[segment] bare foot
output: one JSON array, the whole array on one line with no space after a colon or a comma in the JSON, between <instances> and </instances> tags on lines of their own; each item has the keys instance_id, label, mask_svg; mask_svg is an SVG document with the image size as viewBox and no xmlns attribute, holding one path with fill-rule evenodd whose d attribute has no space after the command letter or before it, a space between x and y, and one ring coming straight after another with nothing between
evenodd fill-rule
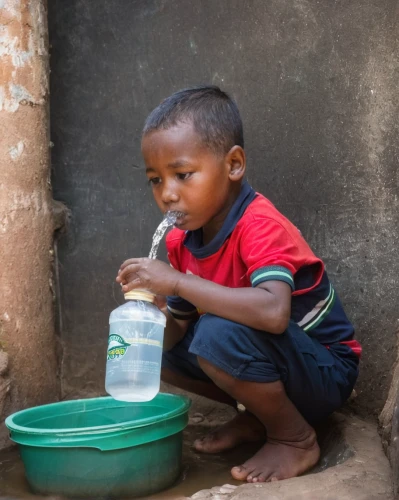
<instances>
[{"instance_id":1,"label":"bare foot","mask_svg":"<svg viewBox=\"0 0 399 500\"><path fill-rule=\"evenodd\" d=\"M314 432L309 437L299 442L281 442L273 440L269 440L253 457L240 466L232 468L231 473L234 479L253 483L260 482L274 481L298 476L313 467L318 461L320 455L320 451Z\"/></svg>"},{"instance_id":2,"label":"bare foot","mask_svg":"<svg viewBox=\"0 0 399 500\"><path fill-rule=\"evenodd\" d=\"M233 419L214 431L199 439L194 442L194 447L197 451L205 453L219 453L233 448L242 443L258 441L266 438L265 428L255 416L248 412L244 412L236 415Z\"/></svg>"}]
</instances>

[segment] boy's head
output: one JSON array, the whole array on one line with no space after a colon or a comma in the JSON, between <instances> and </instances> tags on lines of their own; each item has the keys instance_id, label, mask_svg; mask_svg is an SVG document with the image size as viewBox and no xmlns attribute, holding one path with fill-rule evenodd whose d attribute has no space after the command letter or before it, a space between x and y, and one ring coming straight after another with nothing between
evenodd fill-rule
<instances>
[{"instance_id":1,"label":"boy's head","mask_svg":"<svg viewBox=\"0 0 399 500\"><path fill-rule=\"evenodd\" d=\"M177 92L163 101L148 117L144 127L142 141L142 151L146 167L146 174L152 189L155 200L163 213L170 210L180 213L176 225L185 230L203 229L204 241L214 236L220 228L232 205L240 192L241 182L245 172L245 154L243 148L243 137L242 124L236 104L230 99L228 95L215 86L201 86Z\"/></svg>"},{"instance_id":2,"label":"boy's head","mask_svg":"<svg viewBox=\"0 0 399 500\"><path fill-rule=\"evenodd\" d=\"M237 145L244 149L243 128L241 118L236 104L229 96L218 87L213 85L204 85L181 90L173 94L161 102L151 113L146 120L143 131L143 136L155 130L166 129L181 123L191 123L195 131L201 139L204 145L218 155L225 155L233 146Z\"/></svg>"}]
</instances>

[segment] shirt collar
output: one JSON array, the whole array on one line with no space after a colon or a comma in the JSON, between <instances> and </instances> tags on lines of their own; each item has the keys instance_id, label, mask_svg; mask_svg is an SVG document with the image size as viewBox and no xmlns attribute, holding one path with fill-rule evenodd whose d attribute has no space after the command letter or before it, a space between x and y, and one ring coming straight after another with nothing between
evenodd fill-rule
<instances>
[{"instance_id":1,"label":"shirt collar","mask_svg":"<svg viewBox=\"0 0 399 500\"><path fill-rule=\"evenodd\" d=\"M233 231L236 225L244 213L249 204L254 200L257 195L253 188L249 185L247 181L243 181L239 195L232 206L220 230L208 244L204 245L202 243L202 228L192 231L187 231L184 241L184 246L197 258L205 258L210 256L218 251Z\"/></svg>"}]
</instances>

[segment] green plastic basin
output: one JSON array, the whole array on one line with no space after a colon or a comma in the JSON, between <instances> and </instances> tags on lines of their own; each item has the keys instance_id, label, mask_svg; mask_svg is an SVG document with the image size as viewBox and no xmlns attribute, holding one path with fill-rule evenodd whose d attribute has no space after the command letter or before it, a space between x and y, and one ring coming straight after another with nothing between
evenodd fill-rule
<instances>
[{"instance_id":1,"label":"green plastic basin","mask_svg":"<svg viewBox=\"0 0 399 500\"><path fill-rule=\"evenodd\" d=\"M81 497L128 496L143 496L165 489L174 483L180 474L182 458L182 431L187 426L190 400L183 396L162 393L157 395L152 401L141 403L120 402L108 397L68 401L35 407L15 413L7 418L5 423L9 430L11 439L18 443L28 482L35 493Z\"/></svg>"}]
</instances>

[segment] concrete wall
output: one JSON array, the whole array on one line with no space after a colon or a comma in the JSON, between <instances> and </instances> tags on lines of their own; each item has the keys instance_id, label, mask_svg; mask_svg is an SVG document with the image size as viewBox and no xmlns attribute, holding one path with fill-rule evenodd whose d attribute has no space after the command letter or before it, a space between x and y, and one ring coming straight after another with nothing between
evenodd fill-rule
<instances>
[{"instance_id":1,"label":"concrete wall","mask_svg":"<svg viewBox=\"0 0 399 500\"><path fill-rule=\"evenodd\" d=\"M58 386L54 331L52 263L53 220L49 162L47 14L43 2L36 0L1 0L0 5L0 52L1 62L0 85L0 343L0 413L1 421L12 412L34 405L53 401L58 398ZM8 444L6 430L3 424L0 429L0 448Z\"/></svg>"},{"instance_id":2,"label":"concrete wall","mask_svg":"<svg viewBox=\"0 0 399 500\"><path fill-rule=\"evenodd\" d=\"M301 229L316 253L325 259L327 267L365 348L357 404L369 411L379 411L386 398L395 351L398 322L398 242L399 236L397 44L398 0L368 0L348 2L305 0L251 0L147 1L59 0L50 4L50 32L52 47L51 111L53 150L53 179L56 197L66 203L72 211L71 226L59 249L63 359L62 372L63 394L71 396L103 393L108 313L123 300L113 280L120 262L131 255L146 255L160 216L146 187L139 147L141 126L147 114L164 97L184 86L206 82L216 83L236 97L244 120L250 183L269 197Z\"/></svg>"}]
</instances>

